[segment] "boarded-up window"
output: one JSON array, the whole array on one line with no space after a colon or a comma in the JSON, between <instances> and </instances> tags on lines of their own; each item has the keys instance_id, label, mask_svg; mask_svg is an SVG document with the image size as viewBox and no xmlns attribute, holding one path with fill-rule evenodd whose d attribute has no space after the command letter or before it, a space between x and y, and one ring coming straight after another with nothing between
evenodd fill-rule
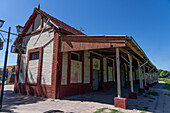
<instances>
[{"instance_id":1,"label":"boarded-up window","mask_svg":"<svg viewBox=\"0 0 170 113\"><path fill-rule=\"evenodd\" d=\"M31 60L29 61L28 72L27 83L37 83L38 71L38 66L39 60Z\"/></svg>"},{"instance_id":2,"label":"boarded-up window","mask_svg":"<svg viewBox=\"0 0 170 113\"><path fill-rule=\"evenodd\" d=\"M71 79L70 83L82 83L82 62L74 60L71 60Z\"/></svg>"},{"instance_id":3,"label":"boarded-up window","mask_svg":"<svg viewBox=\"0 0 170 113\"><path fill-rule=\"evenodd\" d=\"M100 59L93 58L93 69L96 70L100 70Z\"/></svg>"}]
</instances>

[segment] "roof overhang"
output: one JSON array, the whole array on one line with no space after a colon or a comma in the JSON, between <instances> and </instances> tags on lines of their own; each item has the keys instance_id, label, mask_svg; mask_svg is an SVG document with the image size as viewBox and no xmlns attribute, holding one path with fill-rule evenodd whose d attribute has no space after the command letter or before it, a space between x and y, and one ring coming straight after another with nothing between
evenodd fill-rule
<instances>
[{"instance_id":1,"label":"roof overhang","mask_svg":"<svg viewBox=\"0 0 170 113\"><path fill-rule=\"evenodd\" d=\"M127 54L131 54L135 57L133 58L139 59L141 64L147 62L145 61L149 62L147 64L148 67L153 68L154 66L155 70L157 70L156 68L151 62L146 55L133 38L125 35L121 36L113 35L115 36L96 36L78 35L67 35L63 36L60 36L60 47L59 51L62 52L76 51L87 50L94 51L104 55L105 56L114 56L115 54L115 48L121 48L121 55L123 56L127 56Z\"/></svg>"}]
</instances>

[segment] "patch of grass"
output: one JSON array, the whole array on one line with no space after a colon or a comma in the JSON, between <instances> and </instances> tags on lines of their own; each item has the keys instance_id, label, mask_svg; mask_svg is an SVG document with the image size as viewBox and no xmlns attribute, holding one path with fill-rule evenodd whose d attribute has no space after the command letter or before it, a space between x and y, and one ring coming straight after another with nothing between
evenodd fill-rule
<instances>
[{"instance_id":1,"label":"patch of grass","mask_svg":"<svg viewBox=\"0 0 170 113\"><path fill-rule=\"evenodd\" d=\"M145 109L144 111L143 109L141 113L146 113Z\"/></svg>"},{"instance_id":2,"label":"patch of grass","mask_svg":"<svg viewBox=\"0 0 170 113\"><path fill-rule=\"evenodd\" d=\"M149 102L154 102L151 100L149 100Z\"/></svg>"},{"instance_id":3,"label":"patch of grass","mask_svg":"<svg viewBox=\"0 0 170 113\"><path fill-rule=\"evenodd\" d=\"M154 98L148 98L154 100L156 99Z\"/></svg>"},{"instance_id":4,"label":"patch of grass","mask_svg":"<svg viewBox=\"0 0 170 113\"><path fill-rule=\"evenodd\" d=\"M135 105L135 107L138 107L138 105Z\"/></svg>"},{"instance_id":5,"label":"patch of grass","mask_svg":"<svg viewBox=\"0 0 170 113\"><path fill-rule=\"evenodd\" d=\"M148 108L149 107L143 107L143 109L141 113L143 113L147 112Z\"/></svg>"},{"instance_id":6,"label":"patch of grass","mask_svg":"<svg viewBox=\"0 0 170 113\"><path fill-rule=\"evenodd\" d=\"M13 85L15 83L7 83L9 84L5 84L8 85Z\"/></svg>"},{"instance_id":7,"label":"patch of grass","mask_svg":"<svg viewBox=\"0 0 170 113\"><path fill-rule=\"evenodd\" d=\"M166 95L170 96L170 94L165 93L164 95Z\"/></svg>"},{"instance_id":8,"label":"patch of grass","mask_svg":"<svg viewBox=\"0 0 170 113\"><path fill-rule=\"evenodd\" d=\"M170 84L167 84L162 88L170 90Z\"/></svg>"},{"instance_id":9,"label":"patch of grass","mask_svg":"<svg viewBox=\"0 0 170 113\"><path fill-rule=\"evenodd\" d=\"M143 107L143 110L147 110L149 108L147 107Z\"/></svg>"},{"instance_id":10,"label":"patch of grass","mask_svg":"<svg viewBox=\"0 0 170 113\"><path fill-rule=\"evenodd\" d=\"M159 81L163 81L167 78L158 78Z\"/></svg>"},{"instance_id":11,"label":"patch of grass","mask_svg":"<svg viewBox=\"0 0 170 113\"><path fill-rule=\"evenodd\" d=\"M96 111L92 113L107 113L109 112L106 112L106 110L111 111L109 113L119 113L119 111L114 109L105 108L101 108Z\"/></svg>"},{"instance_id":12,"label":"patch of grass","mask_svg":"<svg viewBox=\"0 0 170 113\"><path fill-rule=\"evenodd\" d=\"M158 93L153 91L150 91L146 93L149 95L158 96L159 94Z\"/></svg>"},{"instance_id":13,"label":"patch of grass","mask_svg":"<svg viewBox=\"0 0 170 113\"><path fill-rule=\"evenodd\" d=\"M145 94L144 97L148 97L149 96Z\"/></svg>"},{"instance_id":14,"label":"patch of grass","mask_svg":"<svg viewBox=\"0 0 170 113\"><path fill-rule=\"evenodd\" d=\"M158 78L158 80L163 81L167 84L162 88L170 90L170 79L168 78Z\"/></svg>"},{"instance_id":15,"label":"patch of grass","mask_svg":"<svg viewBox=\"0 0 170 113\"><path fill-rule=\"evenodd\" d=\"M141 96L143 94L138 93L138 96Z\"/></svg>"}]
</instances>

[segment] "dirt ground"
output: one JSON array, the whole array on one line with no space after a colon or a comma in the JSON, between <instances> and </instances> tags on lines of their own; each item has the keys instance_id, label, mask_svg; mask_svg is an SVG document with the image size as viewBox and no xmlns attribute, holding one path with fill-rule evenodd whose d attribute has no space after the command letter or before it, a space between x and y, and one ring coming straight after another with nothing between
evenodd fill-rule
<instances>
[{"instance_id":1,"label":"dirt ground","mask_svg":"<svg viewBox=\"0 0 170 113\"><path fill-rule=\"evenodd\" d=\"M147 92L149 92L153 91L158 93L158 96L156 96L150 95L146 93L141 95L138 95L138 99L128 99L128 107L127 109L123 109L114 107L114 104L113 100L116 95L116 89L112 89L98 92L93 92L85 94L62 98L63 99L48 99L40 97L37 97L13 93L13 85L6 85L5 88L4 96L3 109L4 112L25 113L61 113L65 112L70 113L92 113L101 108L109 108L104 111L106 112L110 112L110 110L108 109L114 109L120 111L124 113L139 113L147 111L147 112L160 113L170 113L170 91L166 89L163 89L163 88L165 84L164 82L158 82L160 83L153 87ZM127 97L129 95L127 95L130 90L130 88L122 88L123 97ZM137 91L138 87L139 86L135 86L135 90Z\"/></svg>"}]
</instances>

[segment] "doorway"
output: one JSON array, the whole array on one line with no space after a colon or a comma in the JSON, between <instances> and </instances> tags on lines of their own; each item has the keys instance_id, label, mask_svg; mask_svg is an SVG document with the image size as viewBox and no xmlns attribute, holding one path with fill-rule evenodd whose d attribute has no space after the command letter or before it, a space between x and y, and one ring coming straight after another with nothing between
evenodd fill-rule
<instances>
[{"instance_id":1,"label":"doorway","mask_svg":"<svg viewBox=\"0 0 170 113\"><path fill-rule=\"evenodd\" d=\"M99 90L99 70L95 70L94 68L93 73L93 90L95 91Z\"/></svg>"},{"instance_id":2,"label":"doorway","mask_svg":"<svg viewBox=\"0 0 170 113\"><path fill-rule=\"evenodd\" d=\"M124 87L125 87L125 77L124 66L122 64L120 70L121 68L121 86Z\"/></svg>"},{"instance_id":3,"label":"doorway","mask_svg":"<svg viewBox=\"0 0 170 113\"><path fill-rule=\"evenodd\" d=\"M100 89L101 78L100 73L100 59L94 58L93 59L93 66L92 70L93 74L92 77L93 75L92 79L93 81L92 88L93 86L93 91L96 91Z\"/></svg>"}]
</instances>

